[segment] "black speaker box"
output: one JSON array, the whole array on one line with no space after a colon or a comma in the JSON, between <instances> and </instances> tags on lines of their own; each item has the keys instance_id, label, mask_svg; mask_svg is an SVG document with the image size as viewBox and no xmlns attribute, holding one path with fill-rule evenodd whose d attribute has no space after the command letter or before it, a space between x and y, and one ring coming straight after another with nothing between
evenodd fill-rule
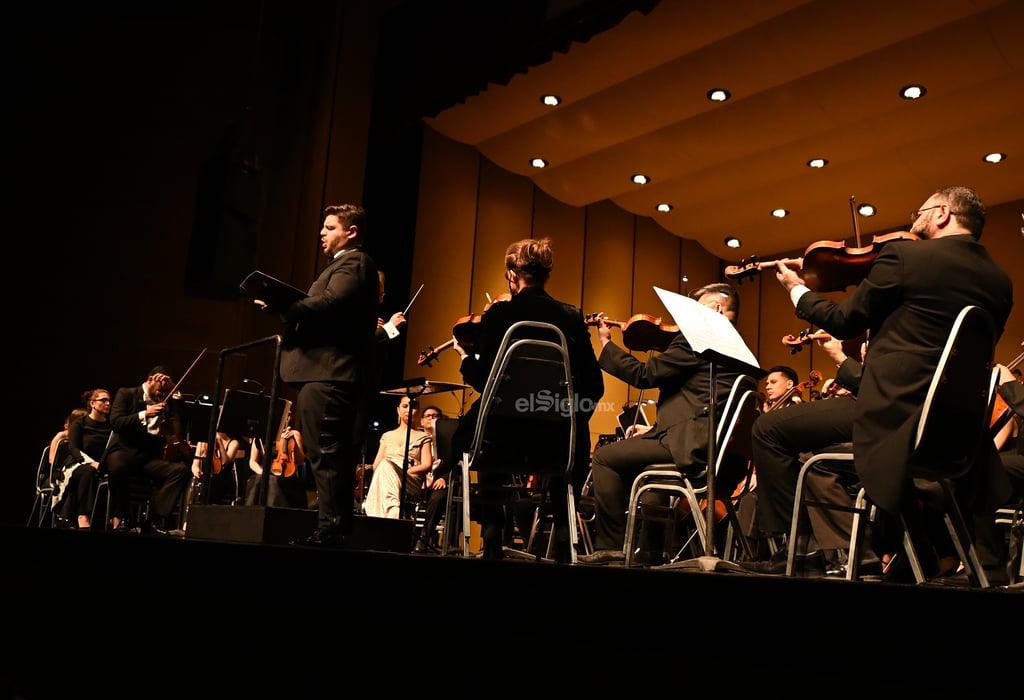
<instances>
[{"instance_id":1,"label":"black speaker box","mask_svg":"<svg viewBox=\"0 0 1024 700\"><path fill-rule=\"evenodd\" d=\"M261 506L239 506L196 504L189 507L185 538L249 543L282 544L309 536L317 529L317 511L308 509L296 509ZM352 549L408 553L412 550L415 521L408 519L393 519L356 515L353 519L352 531L347 540L347 546Z\"/></svg>"},{"instance_id":2,"label":"black speaker box","mask_svg":"<svg viewBox=\"0 0 1024 700\"><path fill-rule=\"evenodd\" d=\"M408 553L412 550L415 525L415 520L382 518L362 515L356 515L353 520L352 534L348 539L348 546L354 549Z\"/></svg>"},{"instance_id":3,"label":"black speaker box","mask_svg":"<svg viewBox=\"0 0 1024 700\"><path fill-rule=\"evenodd\" d=\"M317 528L317 512L309 509L296 509L261 506L241 506L196 504L189 507L186 531L186 538L250 543L283 544L309 536Z\"/></svg>"}]
</instances>

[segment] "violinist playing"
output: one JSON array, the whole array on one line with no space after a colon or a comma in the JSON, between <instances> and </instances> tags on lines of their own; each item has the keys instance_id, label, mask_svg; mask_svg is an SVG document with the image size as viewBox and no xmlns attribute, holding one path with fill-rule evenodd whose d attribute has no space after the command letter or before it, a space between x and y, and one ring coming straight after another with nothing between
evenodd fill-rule
<instances>
[{"instance_id":1,"label":"violinist playing","mask_svg":"<svg viewBox=\"0 0 1024 700\"><path fill-rule=\"evenodd\" d=\"M505 277L511 297L508 301L496 301L482 314L475 353L471 354L456 340L453 347L462 359L460 369L464 381L480 393L495 361L498 348L507 330L517 321L533 321L550 323L561 330L567 341L576 397L577 439L573 485L577 498L586 479L590 449L589 420L604 392L603 378L582 312L578 307L555 299L544 289L553 268L552 242L546 238L519 240L509 245L505 254ZM481 510L485 558L498 559L503 558L504 526L505 519L502 507L484 506ZM453 439L456 455L472 441L479 411L479 399L461 419ZM554 508L557 561L569 561L569 533L565 510ZM503 489L503 478L480 473L492 492ZM548 487L552 494L565 493L565 485L552 478Z\"/></svg>"},{"instance_id":2,"label":"violinist playing","mask_svg":"<svg viewBox=\"0 0 1024 700\"><path fill-rule=\"evenodd\" d=\"M191 449L179 449L188 445L183 441L177 403L168 395L174 384L169 370L162 364L150 370L142 384L118 389L111 408L110 419L113 437L101 467L109 476L109 496L111 500L112 526L117 531L127 531L130 527L127 521L131 479L142 477L152 482L153 491L148 521L133 524L143 533L166 535L179 527L173 517L192 476L199 476L201 472L185 463Z\"/></svg>"},{"instance_id":3,"label":"violinist playing","mask_svg":"<svg viewBox=\"0 0 1024 700\"><path fill-rule=\"evenodd\" d=\"M799 318L843 340L867 332L871 342L854 411L853 439L856 471L871 500L883 511L873 533L880 551L895 551L901 544L901 529L895 520L901 514L911 514L916 497L905 474L921 409L954 322L964 306L978 306L992 318L996 342L1001 337L1013 305L1013 282L980 242L987 212L977 192L963 185L938 188L910 213L911 230L919 239L887 242L858 286L838 302L808 288L798 271L776 263L776 278L789 295ZM962 504L989 511L1001 504L992 502L992 487L974 489L972 503ZM970 471L966 477L987 479L992 471L986 467ZM925 566L925 577L941 573L931 562Z\"/></svg>"},{"instance_id":4,"label":"violinist playing","mask_svg":"<svg viewBox=\"0 0 1024 700\"><path fill-rule=\"evenodd\" d=\"M592 458L593 491L595 500L595 551L578 559L584 564L606 564L623 561L629 489L637 475L654 464L674 463L681 471L690 471L706 459L708 448L708 406L712 400L722 406L733 384L741 372L741 368L722 361L716 368L716 387L712 391L708 360L695 352L682 333L676 333L662 353L651 353L645 361L638 359L612 341L611 327L603 320L597 328L601 349L598 362L604 371L638 389L658 388L659 392L656 422L646 433L598 447ZM737 290L727 283L713 283L694 291L690 296L700 304L736 323L740 302ZM641 533L642 562L647 565L658 565L663 557L662 546L647 546L665 541L652 524ZM723 487L730 491L739 483L738 478Z\"/></svg>"}]
</instances>

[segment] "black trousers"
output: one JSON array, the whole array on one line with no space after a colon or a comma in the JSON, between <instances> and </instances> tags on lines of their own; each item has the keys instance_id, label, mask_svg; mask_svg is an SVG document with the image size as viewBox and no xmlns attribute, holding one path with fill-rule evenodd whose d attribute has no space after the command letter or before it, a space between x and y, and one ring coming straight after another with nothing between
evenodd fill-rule
<instances>
[{"instance_id":1,"label":"black trousers","mask_svg":"<svg viewBox=\"0 0 1024 700\"><path fill-rule=\"evenodd\" d=\"M757 514L760 530L770 536L790 533L797 478L802 464L799 458L801 453L814 452L834 444L851 442L855 401L854 397L838 397L825 400L790 405L760 415L754 422L752 430L752 457L756 473Z\"/></svg>"},{"instance_id":2,"label":"black trousers","mask_svg":"<svg viewBox=\"0 0 1024 700\"><path fill-rule=\"evenodd\" d=\"M361 403L365 398L363 389L355 383L341 382L308 382L299 387L295 407L299 419L304 451L309 461L316 487L318 502L318 528L333 530L340 534L351 534L354 513L353 500L355 472L358 460L358 445L362 438L363 427L357 419L362 415Z\"/></svg>"}]
</instances>

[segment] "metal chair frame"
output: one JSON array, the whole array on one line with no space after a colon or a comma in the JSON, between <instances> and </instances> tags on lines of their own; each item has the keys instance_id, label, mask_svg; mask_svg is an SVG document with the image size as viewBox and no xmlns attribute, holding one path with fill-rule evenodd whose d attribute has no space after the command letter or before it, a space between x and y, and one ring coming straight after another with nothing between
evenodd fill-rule
<instances>
[{"instance_id":1,"label":"metal chair frame","mask_svg":"<svg viewBox=\"0 0 1024 700\"><path fill-rule=\"evenodd\" d=\"M572 384L572 375L567 343L563 333L553 324L530 321L514 323L506 332L500 345L480 399L479 412L471 445L462 455L460 495L463 515L463 555L469 556L471 481L471 471L489 471L513 473L535 473L540 477L558 475L564 477L568 523L575 523L577 519L571 476L574 464L576 429L576 402ZM519 392L524 388L522 376L516 376L514 366L521 360L552 371L557 363L557 386L545 386L558 397L553 411L521 413L520 419L530 415L541 416L530 422L561 425L567 433L566 456L552 454L550 463L540 468L532 464L527 472L514 465L517 456L496 454L493 450L484 451L483 446L497 423L516 409L507 402L515 403ZM576 564L577 527L570 527L570 563ZM521 337L523 333L557 338L557 342L530 337Z\"/></svg>"}]
</instances>

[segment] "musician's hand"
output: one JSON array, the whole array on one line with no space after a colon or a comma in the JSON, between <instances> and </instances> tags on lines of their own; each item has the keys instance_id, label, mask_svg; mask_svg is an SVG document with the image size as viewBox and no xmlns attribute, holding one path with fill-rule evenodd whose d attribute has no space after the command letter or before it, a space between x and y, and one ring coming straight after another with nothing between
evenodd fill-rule
<instances>
[{"instance_id":1,"label":"musician's hand","mask_svg":"<svg viewBox=\"0 0 1024 700\"><path fill-rule=\"evenodd\" d=\"M432 489L435 490L440 490L446 488L447 484L444 476L434 478Z\"/></svg>"},{"instance_id":2,"label":"musician's hand","mask_svg":"<svg viewBox=\"0 0 1024 700\"><path fill-rule=\"evenodd\" d=\"M625 433L625 437L628 438L645 434L647 432L651 430L651 426L641 425L632 425L627 429Z\"/></svg>"},{"instance_id":3,"label":"musician's hand","mask_svg":"<svg viewBox=\"0 0 1024 700\"><path fill-rule=\"evenodd\" d=\"M780 260L775 262L777 279L787 292L791 290L796 286L806 284L804 280L798 275L796 271Z\"/></svg>"},{"instance_id":4,"label":"musician's hand","mask_svg":"<svg viewBox=\"0 0 1024 700\"><path fill-rule=\"evenodd\" d=\"M598 337L601 343L602 347L606 344L611 341L611 332L610 327L606 322L604 312L598 312L594 317L599 322L597 327L598 331Z\"/></svg>"},{"instance_id":5,"label":"musician's hand","mask_svg":"<svg viewBox=\"0 0 1024 700\"><path fill-rule=\"evenodd\" d=\"M460 345L458 341L453 338L453 343L452 347L461 358L464 359L470 354Z\"/></svg>"},{"instance_id":6,"label":"musician's hand","mask_svg":"<svg viewBox=\"0 0 1024 700\"><path fill-rule=\"evenodd\" d=\"M817 342L829 356L837 366L842 364L847 358L843 348L843 341L832 337L827 340L818 340Z\"/></svg>"},{"instance_id":7,"label":"musician's hand","mask_svg":"<svg viewBox=\"0 0 1024 700\"><path fill-rule=\"evenodd\" d=\"M254 299L253 304L257 306L262 310L266 310L267 308L267 303L262 300L258 299Z\"/></svg>"},{"instance_id":8,"label":"musician's hand","mask_svg":"<svg viewBox=\"0 0 1024 700\"><path fill-rule=\"evenodd\" d=\"M200 459L194 459L191 468L192 473L194 478L202 478L203 472Z\"/></svg>"},{"instance_id":9,"label":"musician's hand","mask_svg":"<svg viewBox=\"0 0 1024 700\"><path fill-rule=\"evenodd\" d=\"M397 312L390 317L390 322L396 329L400 329L406 325L407 321L405 315L401 312Z\"/></svg>"},{"instance_id":10,"label":"musician's hand","mask_svg":"<svg viewBox=\"0 0 1024 700\"><path fill-rule=\"evenodd\" d=\"M151 418L158 415L162 414L164 410L165 406L165 402L160 402L154 404L148 405L146 408L145 414L147 418Z\"/></svg>"}]
</instances>

